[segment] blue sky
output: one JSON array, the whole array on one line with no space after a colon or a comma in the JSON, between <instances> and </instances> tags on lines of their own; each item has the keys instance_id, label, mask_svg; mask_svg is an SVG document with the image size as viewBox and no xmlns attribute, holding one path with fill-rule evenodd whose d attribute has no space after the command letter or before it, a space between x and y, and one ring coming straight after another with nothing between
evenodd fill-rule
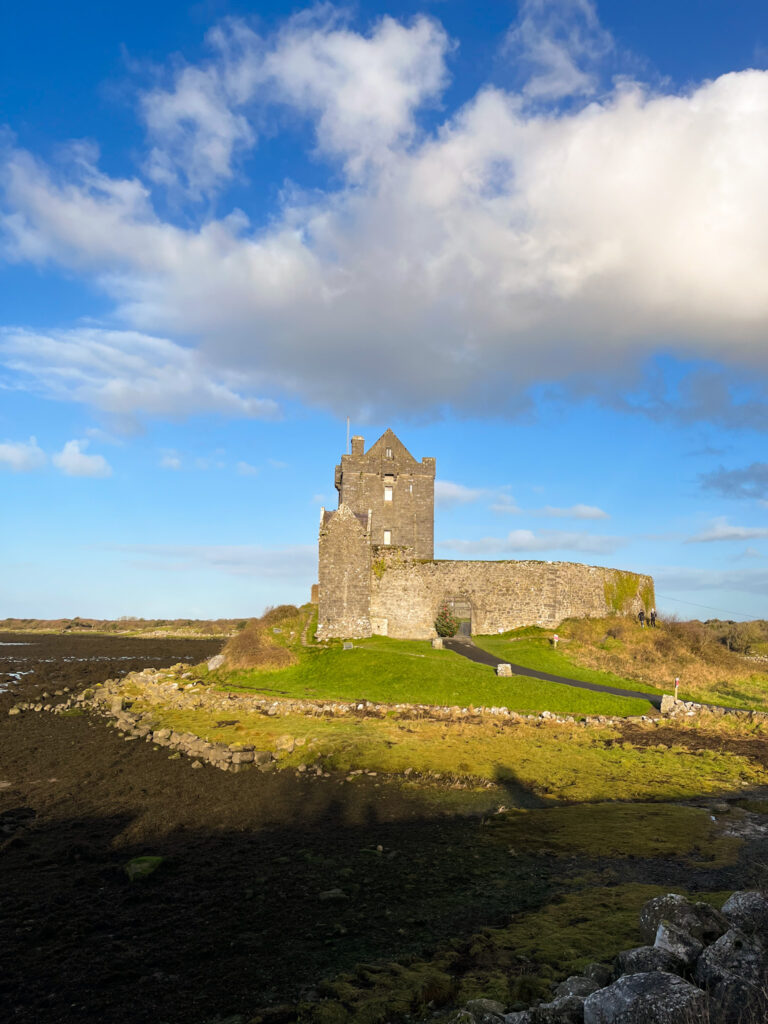
<instances>
[{"instance_id":1,"label":"blue sky","mask_svg":"<svg viewBox=\"0 0 768 1024\"><path fill-rule=\"evenodd\" d=\"M768 617L768 484L766 391L768 304L768 11L763 3L710 1L635 4L566 0L478 5L460 0L306 6L277 3L137 3L125 7L97 3L6 5L0 19L0 482L2 490L0 616L245 616L282 601L305 601L315 574L319 506L336 506L332 471L345 445L345 417L370 444L390 425L416 456L438 459L437 557L565 559L654 573L660 610L687 617Z\"/></svg>"}]
</instances>

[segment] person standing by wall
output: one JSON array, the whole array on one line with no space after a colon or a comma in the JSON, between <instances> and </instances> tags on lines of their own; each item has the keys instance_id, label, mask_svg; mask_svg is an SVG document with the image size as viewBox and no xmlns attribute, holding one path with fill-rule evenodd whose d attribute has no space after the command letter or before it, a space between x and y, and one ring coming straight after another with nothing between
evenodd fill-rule
<instances>
[{"instance_id":1,"label":"person standing by wall","mask_svg":"<svg viewBox=\"0 0 768 1024\"><path fill-rule=\"evenodd\" d=\"M643 609L641 609L638 614L638 618L641 628L645 628L645 613Z\"/></svg>"},{"instance_id":2,"label":"person standing by wall","mask_svg":"<svg viewBox=\"0 0 768 1024\"><path fill-rule=\"evenodd\" d=\"M656 627L656 611L653 607L650 612L650 623L651 627Z\"/></svg>"}]
</instances>

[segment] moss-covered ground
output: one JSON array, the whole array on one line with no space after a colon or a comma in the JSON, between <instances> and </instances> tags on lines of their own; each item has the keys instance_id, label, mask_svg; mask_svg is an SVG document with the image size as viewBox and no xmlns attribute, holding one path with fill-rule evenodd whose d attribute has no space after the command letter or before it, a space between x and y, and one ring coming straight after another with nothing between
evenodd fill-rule
<instances>
[{"instance_id":1,"label":"moss-covered ground","mask_svg":"<svg viewBox=\"0 0 768 1024\"><path fill-rule=\"evenodd\" d=\"M298 741L295 751L281 754L277 765L283 769L316 764L329 771L346 772L364 770L387 774L442 775L446 781L471 785L490 780L514 796L529 792L538 799L569 801L676 799L768 784L768 774L762 764L739 752L718 749L716 738L710 746L691 750L682 737L679 745L624 742L620 728L581 728L576 724L536 722L507 723L493 719L453 722L418 720L313 717L297 714L268 717L259 713L239 713L235 724L220 724L221 712L157 707L143 702L137 693L135 708L149 713L154 724L196 734L213 742L254 744L258 749L276 750L278 738L288 736Z\"/></svg>"}]
</instances>

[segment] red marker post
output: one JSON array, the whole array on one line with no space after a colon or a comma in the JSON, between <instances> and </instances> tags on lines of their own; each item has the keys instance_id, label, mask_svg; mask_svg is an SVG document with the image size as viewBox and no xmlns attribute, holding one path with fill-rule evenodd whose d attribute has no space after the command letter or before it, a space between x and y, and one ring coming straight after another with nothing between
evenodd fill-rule
<instances>
[{"instance_id":1,"label":"red marker post","mask_svg":"<svg viewBox=\"0 0 768 1024\"><path fill-rule=\"evenodd\" d=\"M674 696L675 700L678 700L678 693L680 680L679 677L675 677L674 684Z\"/></svg>"}]
</instances>

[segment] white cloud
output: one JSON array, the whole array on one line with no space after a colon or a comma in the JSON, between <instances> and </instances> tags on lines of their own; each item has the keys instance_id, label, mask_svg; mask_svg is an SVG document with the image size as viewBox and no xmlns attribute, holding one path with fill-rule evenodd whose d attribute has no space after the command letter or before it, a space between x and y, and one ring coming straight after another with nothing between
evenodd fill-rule
<instances>
[{"instance_id":1,"label":"white cloud","mask_svg":"<svg viewBox=\"0 0 768 1024\"><path fill-rule=\"evenodd\" d=\"M503 492L497 495L496 499L490 506L491 510L498 513L509 514L519 514L523 511L517 504L514 498L510 495Z\"/></svg>"},{"instance_id":2,"label":"white cloud","mask_svg":"<svg viewBox=\"0 0 768 1024\"><path fill-rule=\"evenodd\" d=\"M244 461L239 461L236 466L237 473L240 475L249 476L256 476L260 472L259 468L252 465Z\"/></svg>"},{"instance_id":3,"label":"white cloud","mask_svg":"<svg viewBox=\"0 0 768 1024\"><path fill-rule=\"evenodd\" d=\"M595 67L614 47L611 35L601 28L594 4L586 0L521 0L519 18L508 33L506 48L510 58L530 72L522 87L523 95L532 100L555 100L570 96L587 96L595 93L598 82Z\"/></svg>"},{"instance_id":4,"label":"white cloud","mask_svg":"<svg viewBox=\"0 0 768 1024\"><path fill-rule=\"evenodd\" d=\"M434 490L435 501L438 506L448 506L460 504L465 504L477 501L486 495L487 490L470 488L464 485L439 479L435 481Z\"/></svg>"},{"instance_id":5,"label":"white cloud","mask_svg":"<svg viewBox=\"0 0 768 1024\"><path fill-rule=\"evenodd\" d=\"M30 437L27 442L6 442L0 443L0 468L10 469L15 472L26 472L38 469L45 465L47 460L44 452L39 446L35 437Z\"/></svg>"},{"instance_id":6,"label":"white cloud","mask_svg":"<svg viewBox=\"0 0 768 1024\"><path fill-rule=\"evenodd\" d=\"M165 469L176 470L180 469L182 465L182 461L179 455L173 451L168 451L163 453L160 459L159 464L160 467Z\"/></svg>"},{"instance_id":7,"label":"white cloud","mask_svg":"<svg viewBox=\"0 0 768 1024\"><path fill-rule=\"evenodd\" d=\"M318 150L343 157L347 172L358 177L373 163L388 159L391 147L409 141L415 133L414 111L439 93L446 81L444 57L449 45L444 29L434 20L419 15L409 27L383 16L366 36L346 28L341 12L324 5L292 17L273 36L260 37L241 20L227 19L207 36L214 58L199 67L185 65L176 71L170 89L155 88L141 97L141 110L152 146L147 165L148 176L159 185L182 185L193 198L200 198L234 176L236 154L254 147L257 136L249 117L255 105L281 104L315 120Z\"/></svg>"},{"instance_id":8,"label":"white cloud","mask_svg":"<svg viewBox=\"0 0 768 1024\"><path fill-rule=\"evenodd\" d=\"M103 411L129 418L135 414L178 417L205 412L217 412L232 416L272 419L278 414L275 401L247 396L241 393L249 383L245 376L209 365L201 353L168 340L132 331L86 328L42 333L22 329L0 328L0 360L25 385L57 398L87 403Z\"/></svg>"},{"instance_id":9,"label":"white cloud","mask_svg":"<svg viewBox=\"0 0 768 1024\"><path fill-rule=\"evenodd\" d=\"M758 559L763 557L763 553L756 548L751 546L749 546L743 550L741 557L745 558L754 559Z\"/></svg>"},{"instance_id":10,"label":"white cloud","mask_svg":"<svg viewBox=\"0 0 768 1024\"><path fill-rule=\"evenodd\" d=\"M684 591L707 590L720 590L756 594L763 598L768 588L768 569L712 570L666 567L654 571L654 578L657 585L666 588L676 588ZM736 616L742 612L725 609L709 609ZM745 615L742 617L755 617Z\"/></svg>"},{"instance_id":11,"label":"white cloud","mask_svg":"<svg viewBox=\"0 0 768 1024\"><path fill-rule=\"evenodd\" d=\"M763 538L768 538L768 527L755 527L739 526L728 522L726 517L716 517L708 528L698 534L687 539L688 543L723 541L744 540Z\"/></svg>"},{"instance_id":12,"label":"white cloud","mask_svg":"<svg viewBox=\"0 0 768 1024\"><path fill-rule=\"evenodd\" d=\"M143 568L173 572L186 572L212 569L228 575L261 577L269 580L304 581L308 575L311 579L316 572L317 550L315 545L296 545L283 548L269 548L253 545L121 545L110 548L140 560L138 564Z\"/></svg>"},{"instance_id":13,"label":"white cloud","mask_svg":"<svg viewBox=\"0 0 768 1024\"><path fill-rule=\"evenodd\" d=\"M507 414L520 408L532 383L578 381L581 393L625 388L660 337L676 357L724 361L763 381L768 374L768 296L762 268L768 265L768 72L753 70L730 73L674 94L624 80L589 103L554 110L528 104L529 94L485 87L426 135L417 128L420 109L436 100L445 78L446 36L435 20L417 19L407 27L385 17L367 35L315 16L291 21L273 37L260 39L233 21L213 33L214 58L147 100L157 125L170 124L163 153L172 176L197 142L203 166L189 163L187 187L201 191L234 175L234 154L250 140L238 117L247 117L250 131L273 101L314 122L318 148L331 157L335 191L284 190L284 205L268 221L252 225L241 211L175 223L158 213L149 187L137 178L113 179L98 169L93 151L78 147L70 164L54 171L18 149L6 152L0 171L6 256L13 259L61 265L89 278L112 297L126 332L12 335L11 341L32 354L3 353L12 374L38 379L43 390L112 410L176 416L191 407L259 417L275 414L274 404L251 395L286 395L346 414L422 414L447 408L470 414ZM605 42L585 3L578 3L578 47L566 32L573 69L584 75ZM549 61L555 78L542 89L543 56L531 80L539 97L561 93L568 68ZM217 103L229 112L216 136Z\"/></svg>"},{"instance_id":14,"label":"white cloud","mask_svg":"<svg viewBox=\"0 0 768 1024\"><path fill-rule=\"evenodd\" d=\"M538 510L538 514L549 517L562 518L571 518L587 520L604 519L609 518L609 514L598 507L582 504L576 504L570 507L563 508L548 506Z\"/></svg>"},{"instance_id":15,"label":"white cloud","mask_svg":"<svg viewBox=\"0 0 768 1024\"><path fill-rule=\"evenodd\" d=\"M232 163L235 150L253 145L255 137L247 119L230 108L230 102L220 77L214 68L203 69L185 66L177 75L172 89L168 91L156 89L142 97L142 109L150 138L154 143L147 162L147 175L158 184L175 185L180 183L180 174L185 178L184 185L192 196L199 198L222 180L233 176Z\"/></svg>"},{"instance_id":16,"label":"white cloud","mask_svg":"<svg viewBox=\"0 0 768 1024\"><path fill-rule=\"evenodd\" d=\"M543 530L536 533L527 529L512 530L505 538L487 537L476 540L451 539L440 543L441 548L468 555L555 551L564 550L597 553L611 553L624 543L623 538L612 536L601 536L578 532Z\"/></svg>"},{"instance_id":17,"label":"white cloud","mask_svg":"<svg viewBox=\"0 0 768 1024\"><path fill-rule=\"evenodd\" d=\"M88 477L103 478L111 475L112 470L106 459L100 455L89 455L84 452L89 442L85 440L71 440L66 442L62 450L52 456L52 463L66 475Z\"/></svg>"}]
</instances>

